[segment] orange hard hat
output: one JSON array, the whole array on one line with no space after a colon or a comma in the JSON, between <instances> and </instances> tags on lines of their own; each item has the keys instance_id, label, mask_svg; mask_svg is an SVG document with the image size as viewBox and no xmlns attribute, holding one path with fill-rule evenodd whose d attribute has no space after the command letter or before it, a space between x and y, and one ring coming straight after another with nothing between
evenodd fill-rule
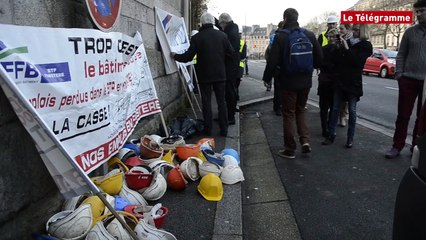
<instances>
[{"instance_id":1,"label":"orange hard hat","mask_svg":"<svg viewBox=\"0 0 426 240\"><path fill-rule=\"evenodd\" d=\"M176 152L178 156L181 160L185 160L190 157L198 157L198 156L200 152L200 148L198 144L184 144L186 145L176 146Z\"/></svg>"},{"instance_id":2,"label":"orange hard hat","mask_svg":"<svg viewBox=\"0 0 426 240\"><path fill-rule=\"evenodd\" d=\"M167 175L167 180L168 186L172 189L177 191L181 191L185 189L187 185L187 182L184 177L179 167L178 166L169 171L169 172Z\"/></svg>"}]
</instances>

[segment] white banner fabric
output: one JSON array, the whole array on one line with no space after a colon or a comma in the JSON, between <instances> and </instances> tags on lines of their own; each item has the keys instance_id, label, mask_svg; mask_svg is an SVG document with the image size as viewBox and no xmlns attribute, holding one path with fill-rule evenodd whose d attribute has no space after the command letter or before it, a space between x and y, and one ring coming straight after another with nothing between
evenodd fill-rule
<instances>
[{"instance_id":1,"label":"white banner fabric","mask_svg":"<svg viewBox=\"0 0 426 240\"><path fill-rule=\"evenodd\" d=\"M42 142L37 131L30 131L25 122L25 117L32 118L16 111L23 106L12 102L16 102L16 96L29 102L33 109L29 112L35 112L41 120L41 126L35 127L41 129L45 127L54 133L61 145L84 173L88 174L118 152L141 118L161 111L143 43L140 36L134 38L121 33L107 33L90 29L65 29L17 26L0 24L0 72L3 80L16 87L17 91L12 92L4 82L0 82L18 116L37 144L45 163L62 193L66 196L70 189L57 182L65 182L69 185L76 184L73 189L81 188L84 184L74 179L70 179L58 181L56 178L78 177L64 157L46 154L46 148L53 147L50 142Z\"/></svg>"}]
</instances>

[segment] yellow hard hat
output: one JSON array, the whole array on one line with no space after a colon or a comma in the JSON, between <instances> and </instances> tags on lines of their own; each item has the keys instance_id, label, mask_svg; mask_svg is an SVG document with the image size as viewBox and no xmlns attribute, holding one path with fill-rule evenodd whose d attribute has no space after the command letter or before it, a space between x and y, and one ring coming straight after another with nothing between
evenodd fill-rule
<instances>
[{"instance_id":1,"label":"yellow hard hat","mask_svg":"<svg viewBox=\"0 0 426 240\"><path fill-rule=\"evenodd\" d=\"M221 181L219 177L213 173L209 173L203 177L202 178L197 188L199 193L207 200L212 201L219 201L222 199L223 195L223 186Z\"/></svg>"},{"instance_id":2,"label":"yellow hard hat","mask_svg":"<svg viewBox=\"0 0 426 240\"><path fill-rule=\"evenodd\" d=\"M123 178L124 180L123 172L119 169L113 169L113 170L109 172L109 173L102 177L98 177L92 178L93 182L99 187L106 193L110 195L115 195L119 194L123 184Z\"/></svg>"},{"instance_id":3,"label":"yellow hard hat","mask_svg":"<svg viewBox=\"0 0 426 240\"><path fill-rule=\"evenodd\" d=\"M115 167L117 166L123 170L123 172L128 172L129 170L127 166L118 158L116 157L111 158L108 162L108 168L111 170Z\"/></svg>"},{"instance_id":4,"label":"yellow hard hat","mask_svg":"<svg viewBox=\"0 0 426 240\"><path fill-rule=\"evenodd\" d=\"M97 196L95 195L87 198L81 203L83 204L87 204L91 205L93 219L95 219L101 216L103 213L105 209L105 206L101 199Z\"/></svg>"}]
</instances>

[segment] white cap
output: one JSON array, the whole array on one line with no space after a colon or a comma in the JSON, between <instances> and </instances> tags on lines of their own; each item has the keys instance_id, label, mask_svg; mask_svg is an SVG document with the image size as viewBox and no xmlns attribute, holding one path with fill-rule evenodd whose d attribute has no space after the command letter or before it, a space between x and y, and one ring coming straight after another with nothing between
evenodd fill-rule
<instances>
[{"instance_id":1,"label":"white cap","mask_svg":"<svg viewBox=\"0 0 426 240\"><path fill-rule=\"evenodd\" d=\"M333 15L330 15L327 19L327 23L338 23L338 21L339 21L337 16Z\"/></svg>"}]
</instances>

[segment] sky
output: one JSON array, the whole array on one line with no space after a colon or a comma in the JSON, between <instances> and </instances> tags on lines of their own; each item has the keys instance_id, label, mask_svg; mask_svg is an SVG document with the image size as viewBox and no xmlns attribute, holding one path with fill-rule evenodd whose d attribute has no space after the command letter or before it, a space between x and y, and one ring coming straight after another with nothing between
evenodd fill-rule
<instances>
[{"instance_id":1,"label":"sky","mask_svg":"<svg viewBox=\"0 0 426 240\"><path fill-rule=\"evenodd\" d=\"M218 17L221 13L226 12L230 14L233 19L240 27L244 25L250 26L256 24L262 27L266 27L267 24L272 23L276 25L282 20L283 13L286 8L295 8L299 14L299 22L302 26L308 23L311 19L324 13L334 11L338 13L353 6L358 0L290 0L220 0L209 0L208 6L208 10L213 16Z\"/></svg>"}]
</instances>

